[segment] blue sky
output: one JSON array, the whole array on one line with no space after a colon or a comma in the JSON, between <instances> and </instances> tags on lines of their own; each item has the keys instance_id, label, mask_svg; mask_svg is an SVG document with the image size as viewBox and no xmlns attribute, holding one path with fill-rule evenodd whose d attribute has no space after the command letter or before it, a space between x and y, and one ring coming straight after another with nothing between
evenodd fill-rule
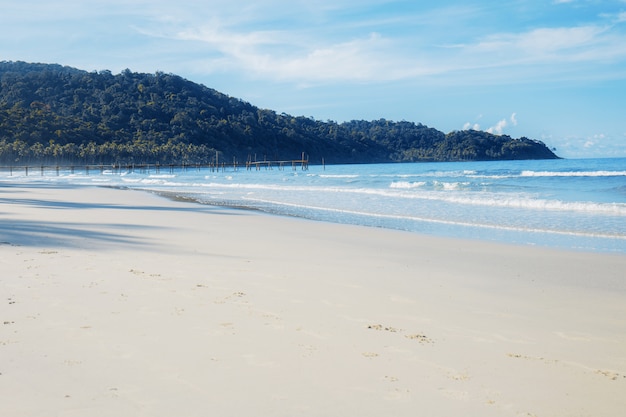
<instances>
[{"instance_id":1,"label":"blue sky","mask_svg":"<svg viewBox=\"0 0 626 417\"><path fill-rule=\"evenodd\" d=\"M0 17L0 60L57 63L90 71L100 70L174 73L258 106L295 115L311 116L319 120L383 119L419 122L444 131L475 129L542 140L564 158L626 156L626 0L465 1L305 0L280 1L276 0L62 0L4 0Z\"/></svg>"}]
</instances>

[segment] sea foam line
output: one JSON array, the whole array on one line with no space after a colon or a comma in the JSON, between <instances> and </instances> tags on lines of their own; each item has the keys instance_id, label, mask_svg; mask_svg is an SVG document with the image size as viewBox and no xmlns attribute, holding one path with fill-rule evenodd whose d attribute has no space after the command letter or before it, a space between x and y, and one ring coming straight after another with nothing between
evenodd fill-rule
<instances>
[{"instance_id":1,"label":"sea foam line","mask_svg":"<svg viewBox=\"0 0 626 417\"><path fill-rule=\"evenodd\" d=\"M473 227L517 232L542 233L569 236L610 239L626 240L626 235L621 235L602 233L590 233L575 231L548 229L530 228L482 223L476 223L412 216L405 216L389 214L363 212L354 210L340 209L307 205L301 205L293 203L279 202L254 198L244 198L245 200L260 203L304 209L323 211L366 217L371 217L398 220L405 220L456 226Z\"/></svg>"},{"instance_id":2,"label":"sea foam line","mask_svg":"<svg viewBox=\"0 0 626 417\"><path fill-rule=\"evenodd\" d=\"M191 190L196 189L213 189L217 195L217 190L245 190L250 191L263 190L281 192L291 192L349 194L371 195L389 198L411 199L431 201L440 201L445 203L477 206L539 210L561 211L618 216L626 216L626 203L600 203L580 201L576 202L566 202L558 200L535 199L503 194L453 193L448 191L460 188L461 183L451 183L447 186L442 187L444 191L437 191L421 190L426 184L420 181L414 182L402 181L394 182L386 189L374 188L359 188L331 187L304 185L260 184L201 182L187 183L165 175L161 177L120 177L121 183L146 190L159 190L165 187ZM80 175L59 178L89 183L110 181L111 176L88 177ZM59 177L31 177L38 181L57 181Z\"/></svg>"},{"instance_id":3,"label":"sea foam line","mask_svg":"<svg viewBox=\"0 0 626 417\"><path fill-rule=\"evenodd\" d=\"M626 171L568 171L564 172L556 171L522 171L520 175L522 177L597 177L620 176L626 176Z\"/></svg>"},{"instance_id":4,"label":"sea foam line","mask_svg":"<svg viewBox=\"0 0 626 417\"><path fill-rule=\"evenodd\" d=\"M440 201L445 203L478 206L537 210L564 211L584 213L594 213L618 216L626 216L626 204L620 203L568 202L553 200L526 198L501 194L482 195L478 193L450 193L449 191L460 188L463 183L451 183L447 186L443 187L444 191L425 191L419 190L423 185L419 182L412 183L406 182L384 189L305 186L279 185L275 184L207 183L186 184L182 183L167 183L163 185L193 188L231 190L243 190L252 191L259 190L294 193L292 192L371 195L380 197L434 201Z\"/></svg>"}]
</instances>

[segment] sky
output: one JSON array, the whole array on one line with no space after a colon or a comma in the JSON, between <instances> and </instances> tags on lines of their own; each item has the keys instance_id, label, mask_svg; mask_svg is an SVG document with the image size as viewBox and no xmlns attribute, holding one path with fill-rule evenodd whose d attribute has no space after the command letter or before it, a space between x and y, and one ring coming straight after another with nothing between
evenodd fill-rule
<instances>
[{"instance_id":1,"label":"sky","mask_svg":"<svg viewBox=\"0 0 626 417\"><path fill-rule=\"evenodd\" d=\"M90 71L170 72L263 108L324 121L372 120L383 119L421 123L445 132L472 129L541 140L563 158L626 157L626 0L482 0L445 0L429 1L407 0L69 0L0 0L0 61L56 63Z\"/></svg>"}]
</instances>

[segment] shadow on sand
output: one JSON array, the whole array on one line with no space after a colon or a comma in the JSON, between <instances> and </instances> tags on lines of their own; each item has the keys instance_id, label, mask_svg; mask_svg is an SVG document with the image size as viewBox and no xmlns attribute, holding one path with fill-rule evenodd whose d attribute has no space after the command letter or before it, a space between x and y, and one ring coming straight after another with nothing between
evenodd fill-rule
<instances>
[{"instance_id":1,"label":"shadow on sand","mask_svg":"<svg viewBox=\"0 0 626 417\"><path fill-rule=\"evenodd\" d=\"M12 198L14 193L11 185L3 184L0 187L0 245L50 247L80 248L114 244L152 246L155 242L147 242L133 234L133 230L151 229L156 230L162 230L167 233L167 218L163 219L163 226L145 226L126 223L79 223L71 222L72 211L93 210L119 210L118 218L123 219L125 211L147 211L172 212L204 212L208 214L237 215L238 211L200 204L180 204L180 206L164 205L135 205L63 201L44 199ZM2 211L2 206L15 205L26 207L32 207L55 210L68 210L67 221L30 220L11 218L10 214ZM14 185L13 188L32 188L31 184L25 185ZM55 188L47 185L39 188Z\"/></svg>"}]
</instances>

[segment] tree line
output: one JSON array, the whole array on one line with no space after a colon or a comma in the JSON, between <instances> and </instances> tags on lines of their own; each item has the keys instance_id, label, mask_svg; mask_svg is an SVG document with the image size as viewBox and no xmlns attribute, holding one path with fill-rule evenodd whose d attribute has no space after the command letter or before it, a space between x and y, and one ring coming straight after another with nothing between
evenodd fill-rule
<instances>
[{"instance_id":1,"label":"tree line","mask_svg":"<svg viewBox=\"0 0 626 417\"><path fill-rule=\"evenodd\" d=\"M0 62L0 164L57 163L119 164L138 163L210 163L215 159L244 161L251 158L278 160L296 159L304 150L313 164L323 158L329 163L353 163L557 158L542 142L526 138L514 139L505 135L498 136L478 131L455 131L447 134L419 123L385 120L344 122L324 121L262 109L176 75L159 72L152 74L136 73L126 70L116 75L108 71L88 72L55 64L32 64L21 62Z\"/></svg>"}]
</instances>

